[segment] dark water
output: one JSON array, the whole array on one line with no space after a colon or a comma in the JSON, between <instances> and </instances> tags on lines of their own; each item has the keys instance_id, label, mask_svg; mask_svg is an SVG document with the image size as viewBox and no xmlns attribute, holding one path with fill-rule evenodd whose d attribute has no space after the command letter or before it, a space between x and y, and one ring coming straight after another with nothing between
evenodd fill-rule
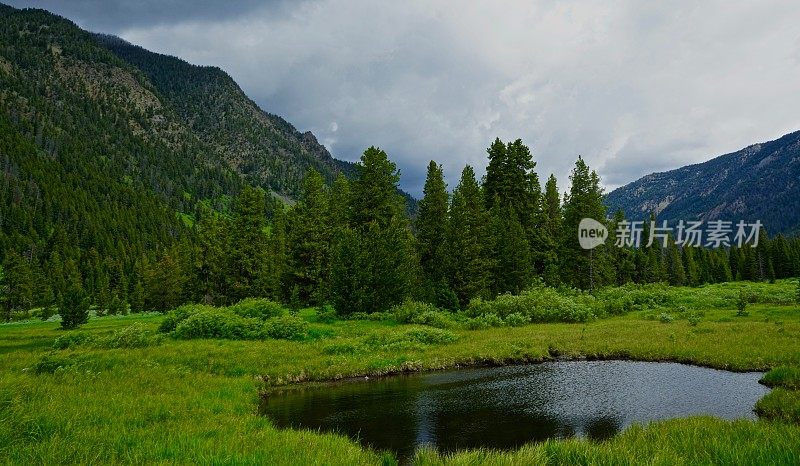
<instances>
[{"instance_id":1,"label":"dark water","mask_svg":"<svg viewBox=\"0 0 800 466\"><path fill-rule=\"evenodd\" d=\"M736 373L671 363L656 363L621 361L575 361L504 367L458 370L343 383L317 388L295 389L273 394L263 400L261 411L279 426L341 432L377 449L394 451L401 459L410 457L417 447L426 444L445 452L478 447L510 449L531 441L569 437L608 438L634 423L696 415L711 415L726 419L756 418L752 410L756 401L769 390L757 382L762 373Z\"/></svg>"}]
</instances>

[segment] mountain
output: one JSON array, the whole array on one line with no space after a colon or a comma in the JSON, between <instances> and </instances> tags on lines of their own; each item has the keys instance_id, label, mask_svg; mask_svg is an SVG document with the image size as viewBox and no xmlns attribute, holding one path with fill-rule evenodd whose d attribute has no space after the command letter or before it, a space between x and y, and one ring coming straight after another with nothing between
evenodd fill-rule
<instances>
[{"instance_id":1,"label":"mountain","mask_svg":"<svg viewBox=\"0 0 800 466\"><path fill-rule=\"evenodd\" d=\"M314 167L329 184L340 171L352 172L352 164L334 159L311 132L301 133L281 117L265 112L249 99L230 76L217 67L193 65L175 57L154 53L113 36L95 35L99 42L124 61L142 71L164 99L164 103L173 109L190 130L232 169L252 184L261 186L288 197L295 197L299 194L306 171Z\"/></svg>"},{"instance_id":2,"label":"mountain","mask_svg":"<svg viewBox=\"0 0 800 466\"><path fill-rule=\"evenodd\" d=\"M611 213L621 209L628 219L646 219L651 212L655 212L660 220L713 220L750 221L761 220L770 234L800 234L800 130L769 142L751 145L739 151L717 157L706 162L659 173L653 173L609 193L605 199Z\"/></svg>"},{"instance_id":3,"label":"mountain","mask_svg":"<svg viewBox=\"0 0 800 466\"><path fill-rule=\"evenodd\" d=\"M223 210L246 183L259 186L285 200L297 199L307 169L316 168L329 183L340 173L353 175L355 165L335 159L311 132L301 133L285 120L260 109L225 72L215 67L195 66L177 58L153 53L112 36L91 34L64 18L39 9L17 9L0 4L0 252L14 250L41 259L57 249L79 261L86 251L95 250L102 257L115 257L130 266L139 257L170 245L189 233L185 225L201 201Z\"/></svg>"}]
</instances>

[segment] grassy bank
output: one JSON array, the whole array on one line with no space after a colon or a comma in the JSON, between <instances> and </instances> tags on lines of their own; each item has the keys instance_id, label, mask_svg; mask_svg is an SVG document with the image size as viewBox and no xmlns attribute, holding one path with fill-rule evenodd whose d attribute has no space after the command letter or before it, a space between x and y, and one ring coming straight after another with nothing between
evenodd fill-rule
<instances>
[{"instance_id":1,"label":"grassy bank","mask_svg":"<svg viewBox=\"0 0 800 466\"><path fill-rule=\"evenodd\" d=\"M164 316L134 316L94 319L78 332L61 332L55 323L19 323L0 326L0 461L7 463L172 463L373 464L393 461L392 455L366 450L343 436L273 428L268 419L256 416L259 393L271 386L308 381L323 381L360 375L443 368L471 364L497 364L548 359L557 356L681 361L733 370L764 370L781 367L771 376L777 389L759 402L761 414L773 420L727 422L706 418L676 420L633 428L608 441L594 443L582 440L552 441L511 452L464 452L448 458L424 451L417 458L420 463L626 463L797 463L800 459L800 430L792 413L797 413L796 368L800 367L800 306L789 304L793 283L783 282L773 285L717 285L695 290L678 288L672 298L641 305L626 314L578 323L546 323L467 330L462 324L441 330L427 326L400 324L393 320L320 321L312 309L299 314L309 325L303 340L253 339L249 340L179 339L158 332ZM743 286L759 297L747 309L747 316L738 316L734 300ZM90 336L71 345L63 344L65 335ZM442 331L455 338L443 338Z\"/></svg>"}]
</instances>

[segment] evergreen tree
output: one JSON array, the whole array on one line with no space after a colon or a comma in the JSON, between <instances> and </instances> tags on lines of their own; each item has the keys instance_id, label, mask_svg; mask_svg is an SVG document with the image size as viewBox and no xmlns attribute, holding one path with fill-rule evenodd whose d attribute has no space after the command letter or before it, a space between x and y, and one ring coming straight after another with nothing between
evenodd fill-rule
<instances>
[{"instance_id":1,"label":"evergreen tree","mask_svg":"<svg viewBox=\"0 0 800 466\"><path fill-rule=\"evenodd\" d=\"M147 310L166 312L180 305L186 279L179 260L177 252L173 250L163 254L160 260L152 264L145 270L144 283L146 293L144 299L144 305Z\"/></svg>"},{"instance_id":2,"label":"evergreen tree","mask_svg":"<svg viewBox=\"0 0 800 466\"><path fill-rule=\"evenodd\" d=\"M669 283L674 286L682 286L686 284L687 280L680 249L670 237L668 245L667 256L667 264Z\"/></svg>"},{"instance_id":3,"label":"evergreen tree","mask_svg":"<svg viewBox=\"0 0 800 466\"><path fill-rule=\"evenodd\" d=\"M2 273L2 281L0 281L0 296L4 297L3 307L3 319L7 321L11 319L12 314L16 312L24 312L29 310L33 306L34 286L34 279L28 259L12 250L7 253L3 264Z\"/></svg>"},{"instance_id":4,"label":"evergreen tree","mask_svg":"<svg viewBox=\"0 0 800 466\"><path fill-rule=\"evenodd\" d=\"M541 231L541 248L542 274L545 283L551 286L556 286L560 283L559 260L558 254L563 236L562 225L562 215L560 197L555 176L551 174L546 183L543 197L541 210L543 217L543 227Z\"/></svg>"},{"instance_id":5,"label":"evergreen tree","mask_svg":"<svg viewBox=\"0 0 800 466\"><path fill-rule=\"evenodd\" d=\"M272 299L279 301L285 297L284 290L284 281L286 265L286 255L287 217L282 202L275 210L272 219L268 243L269 247L268 262L266 267L267 285L267 295Z\"/></svg>"},{"instance_id":6,"label":"evergreen tree","mask_svg":"<svg viewBox=\"0 0 800 466\"><path fill-rule=\"evenodd\" d=\"M264 192L260 189L249 187L244 188L237 199L236 208L231 234L230 269L231 288L230 292L234 301L248 297L263 296L267 294L268 283L267 254L268 248L266 228Z\"/></svg>"},{"instance_id":7,"label":"evergreen tree","mask_svg":"<svg viewBox=\"0 0 800 466\"><path fill-rule=\"evenodd\" d=\"M82 279L77 266L74 261L68 260L65 265L66 286L59 303L59 313L61 317L61 326L65 329L73 329L78 327L88 321L89 304L89 298L82 286Z\"/></svg>"},{"instance_id":8,"label":"evergreen tree","mask_svg":"<svg viewBox=\"0 0 800 466\"><path fill-rule=\"evenodd\" d=\"M491 257L492 247L489 226L489 215L485 208L482 191L476 180L472 167L466 166L462 172L459 184L453 192L446 234L447 267L450 286L456 295L461 307L466 306L473 297L488 297L491 286L490 275L494 267Z\"/></svg>"},{"instance_id":9,"label":"evergreen tree","mask_svg":"<svg viewBox=\"0 0 800 466\"><path fill-rule=\"evenodd\" d=\"M314 169L307 172L302 199L292 210L289 217L289 225L287 243L287 258L286 285L291 295L296 295L297 302L302 305L316 305L324 302L326 281L329 268L331 241L331 229L328 216L329 211L328 198L322 177Z\"/></svg>"},{"instance_id":10,"label":"evergreen tree","mask_svg":"<svg viewBox=\"0 0 800 466\"><path fill-rule=\"evenodd\" d=\"M356 167L358 176L351 184L351 217L350 226L339 241L333 258L331 292L333 303L338 313L345 314L359 311L366 312L382 311L400 302L412 291L415 271L415 258L410 231L402 197L398 193L399 172L383 150L371 147L365 151Z\"/></svg>"},{"instance_id":11,"label":"evergreen tree","mask_svg":"<svg viewBox=\"0 0 800 466\"><path fill-rule=\"evenodd\" d=\"M622 285L634 281L635 271L634 253L629 246L616 247L617 239L617 230L619 225L624 219L624 214L620 209L616 213L609 226L609 239L607 244L615 246L610 247L609 255L613 267L617 285Z\"/></svg>"},{"instance_id":12,"label":"evergreen tree","mask_svg":"<svg viewBox=\"0 0 800 466\"><path fill-rule=\"evenodd\" d=\"M683 247L683 256L684 268L686 275L687 284L691 286L699 286L701 283L700 271L696 259L696 251L694 247Z\"/></svg>"},{"instance_id":13,"label":"evergreen tree","mask_svg":"<svg viewBox=\"0 0 800 466\"><path fill-rule=\"evenodd\" d=\"M565 197L564 201L563 244L563 253L561 259L564 282L582 289L592 289L611 282L612 271L608 263L607 250L607 245L602 245L590 250L585 250L580 247L578 239L579 224L582 218L591 218L601 222L605 220L606 209L603 200L603 193L596 172L591 171L583 159L579 157L570 177L571 185L569 193Z\"/></svg>"},{"instance_id":14,"label":"evergreen tree","mask_svg":"<svg viewBox=\"0 0 800 466\"><path fill-rule=\"evenodd\" d=\"M493 256L496 260L493 275L493 289L495 293L518 293L525 289L530 283L533 271L529 244L522 225L517 218L515 212L511 206L496 206L491 211L492 230L494 234L494 241Z\"/></svg>"},{"instance_id":15,"label":"evergreen tree","mask_svg":"<svg viewBox=\"0 0 800 466\"><path fill-rule=\"evenodd\" d=\"M421 269L429 282L438 284L445 279L445 253L443 247L445 239L448 210L448 196L441 166L431 160L428 166L427 175L422 198L419 203L419 209L415 224L417 248Z\"/></svg>"},{"instance_id":16,"label":"evergreen tree","mask_svg":"<svg viewBox=\"0 0 800 466\"><path fill-rule=\"evenodd\" d=\"M773 265L776 278L786 278L793 275L793 270L790 251L788 244L785 238L782 234L778 234L771 243L770 252L771 261Z\"/></svg>"},{"instance_id":17,"label":"evergreen tree","mask_svg":"<svg viewBox=\"0 0 800 466\"><path fill-rule=\"evenodd\" d=\"M208 208L203 207L198 214L198 220L195 225L195 238L193 261L193 291L200 301L207 304L222 304L228 302L227 297L227 238L225 224L225 220Z\"/></svg>"}]
</instances>

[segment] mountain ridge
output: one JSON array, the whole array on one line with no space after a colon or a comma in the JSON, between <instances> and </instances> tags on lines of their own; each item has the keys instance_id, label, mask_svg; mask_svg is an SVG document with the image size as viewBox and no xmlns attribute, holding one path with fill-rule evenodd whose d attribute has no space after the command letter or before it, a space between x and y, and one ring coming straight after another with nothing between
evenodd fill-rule
<instances>
[{"instance_id":1,"label":"mountain ridge","mask_svg":"<svg viewBox=\"0 0 800 466\"><path fill-rule=\"evenodd\" d=\"M663 172L651 173L613 191L606 196L606 202L611 213L621 209L629 219L647 218L651 212L656 214L660 220L745 220L750 221L761 220L770 234L800 234L800 131L793 131L774 140L750 145L740 150L715 157L707 161Z\"/></svg>"}]
</instances>

